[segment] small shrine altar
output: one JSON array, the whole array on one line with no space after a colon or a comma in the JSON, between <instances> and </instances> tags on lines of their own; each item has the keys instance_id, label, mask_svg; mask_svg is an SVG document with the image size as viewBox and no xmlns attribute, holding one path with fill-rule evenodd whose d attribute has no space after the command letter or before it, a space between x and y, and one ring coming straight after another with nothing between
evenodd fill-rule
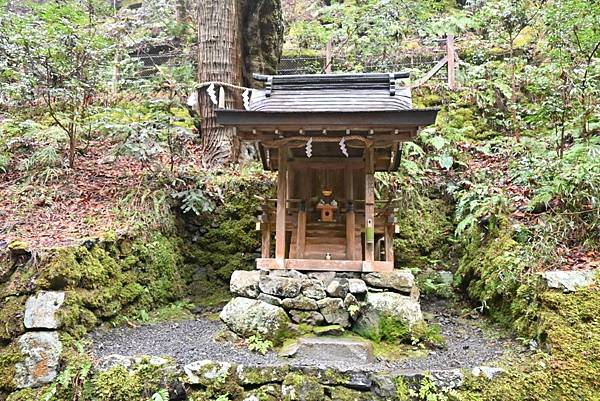
<instances>
[{"instance_id":1,"label":"small shrine altar","mask_svg":"<svg viewBox=\"0 0 600 401\"><path fill-rule=\"evenodd\" d=\"M262 255L257 261L257 268L265 270L286 269L321 271L348 271L361 272L392 271L394 266L393 251L394 219L389 200L375 201L374 173L396 171L400 164L402 143L414 138L419 128L435 123L436 109L413 109L410 88L402 86L400 80L408 78L408 73L374 73L369 74L301 75L274 76L254 75L255 79L264 83L264 88L252 90L247 110L217 109L217 122L224 126L235 127L240 140L256 142L264 169L277 172L277 199L265 200L259 220L262 237ZM273 237L275 241L274 255L271 248Z\"/></svg>"}]
</instances>

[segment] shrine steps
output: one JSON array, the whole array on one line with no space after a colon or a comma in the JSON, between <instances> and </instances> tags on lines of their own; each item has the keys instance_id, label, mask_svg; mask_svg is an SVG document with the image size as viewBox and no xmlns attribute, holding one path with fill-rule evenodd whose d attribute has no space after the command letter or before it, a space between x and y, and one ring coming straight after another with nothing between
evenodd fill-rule
<instances>
[{"instance_id":1,"label":"shrine steps","mask_svg":"<svg viewBox=\"0 0 600 401\"><path fill-rule=\"evenodd\" d=\"M333 222L329 223L321 222L311 222L306 225L305 249L302 258L305 259L325 259L327 253L331 253L331 260L345 260L360 259L362 254L361 232L359 227L355 232L355 249L354 254L358 256L355 258L348 257L346 253L346 227L344 222ZM298 258L297 247L297 230L293 230L291 238L289 254L289 258Z\"/></svg>"}]
</instances>

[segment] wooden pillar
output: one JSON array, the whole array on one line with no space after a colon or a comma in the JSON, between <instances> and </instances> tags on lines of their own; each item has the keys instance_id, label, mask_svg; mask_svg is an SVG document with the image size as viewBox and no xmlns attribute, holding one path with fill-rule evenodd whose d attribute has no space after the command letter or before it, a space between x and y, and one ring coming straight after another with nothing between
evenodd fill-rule
<instances>
[{"instance_id":1,"label":"wooden pillar","mask_svg":"<svg viewBox=\"0 0 600 401\"><path fill-rule=\"evenodd\" d=\"M304 257L305 244L306 238L306 205L304 200L301 200L299 207L297 223L296 248L296 258L301 259Z\"/></svg>"},{"instance_id":2,"label":"wooden pillar","mask_svg":"<svg viewBox=\"0 0 600 401\"><path fill-rule=\"evenodd\" d=\"M375 207L374 190L374 148L372 143L365 148L365 250L364 261L374 261L374 238L375 224L374 211Z\"/></svg>"},{"instance_id":3,"label":"wooden pillar","mask_svg":"<svg viewBox=\"0 0 600 401\"><path fill-rule=\"evenodd\" d=\"M263 212L260 219L261 229L261 258L270 258L271 233L271 225L269 219L269 209L267 203L263 208Z\"/></svg>"},{"instance_id":4,"label":"wooden pillar","mask_svg":"<svg viewBox=\"0 0 600 401\"><path fill-rule=\"evenodd\" d=\"M277 193L276 227L276 242L275 257L280 268L284 268L286 230L286 212L287 190L287 146L283 145L278 150L278 170Z\"/></svg>"},{"instance_id":5,"label":"wooden pillar","mask_svg":"<svg viewBox=\"0 0 600 401\"><path fill-rule=\"evenodd\" d=\"M356 225L354 208L353 204L349 204L347 213L346 214L346 256L348 260L355 260L356 256L355 254L356 244Z\"/></svg>"},{"instance_id":6,"label":"wooden pillar","mask_svg":"<svg viewBox=\"0 0 600 401\"><path fill-rule=\"evenodd\" d=\"M356 227L354 205L353 200L354 202L353 170L346 166L344 173L345 175L345 194L347 203L346 220L346 258L349 260L354 260L356 256L355 254L356 244Z\"/></svg>"},{"instance_id":7,"label":"wooden pillar","mask_svg":"<svg viewBox=\"0 0 600 401\"><path fill-rule=\"evenodd\" d=\"M454 90L456 87L456 70L455 53L454 36L451 34L447 34L447 60L448 75L447 73L448 79L448 86L450 90Z\"/></svg>"},{"instance_id":8,"label":"wooden pillar","mask_svg":"<svg viewBox=\"0 0 600 401\"><path fill-rule=\"evenodd\" d=\"M386 222L384 230L384 239L385 253L386 261L390 262L394 262L394 250L393 246L394 228L394 220L393 215L389 210L386 216Z\"/></svg>"}]
</instances>

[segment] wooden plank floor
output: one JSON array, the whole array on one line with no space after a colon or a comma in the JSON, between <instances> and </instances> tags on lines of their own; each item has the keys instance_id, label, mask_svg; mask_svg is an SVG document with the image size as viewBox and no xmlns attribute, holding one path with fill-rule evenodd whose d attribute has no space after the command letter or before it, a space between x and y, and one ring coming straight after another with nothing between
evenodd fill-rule
<instances>
[{"instance_id":1,"label":"wooden plank floor","mask_svg":"<svg viewBox=\"0 0 600 401\"><path fill-rule=\"evenodd\" d=\"M331 260L348 260L346 253L346 237L345 224L340 222L333 222L329 223L321 222L312 222L306 224L306 239L303 259L310 259L325 260L326 253L331 253ZM290 244L289 259L297 259L296 238L296 230L292 230L292 234ZM360 227L357 227L355 241L356 246L355 254L362 260L362 248Z\"/></svg>"}]
</instances>

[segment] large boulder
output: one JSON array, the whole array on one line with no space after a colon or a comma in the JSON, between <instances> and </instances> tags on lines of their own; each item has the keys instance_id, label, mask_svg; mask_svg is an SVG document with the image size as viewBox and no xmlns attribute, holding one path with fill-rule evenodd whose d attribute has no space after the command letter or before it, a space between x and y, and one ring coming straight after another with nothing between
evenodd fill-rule
<instances>
[{"instance_id":1,"label":"large boulder","mask_svg":"<svg viewBox=\"0 0 600 401\"><path fill-rule=\"evenodd\" d=\"M235 270L231 276L230 283L230 290L233 294L244 297L252 298L256 298L260 293L259 286L260 276L261 272L257 270L253 271Z\"/></svg>"},{"instance_id":2,"label":"large boulder","mask_svg":"<svg viewBox=\"0 0 600 401\"><path fill-rule=\"evenodd\" d=\"M331 297L340 298L344 298L347 294L349 290L349 284L347 278L335 278L328 284L326 290L327 294Z\"/></svg>"},{"instance_id":3,"label":"large boulder","mask_svg":"<svg viewBox=\"0 0 600 401\"><path fill-rule=\"evenodd\" d=\"M415 284L414 276L410 270L396 270L388 272L375 272L364 274L362 279L369 285L378 288L384 288L406 293L410 293Z\"/></svg>"},{"instance_id":4,"label":"large boulder","mask_svg":"<svg viewBox=\"0 0 600 401\"><path fill-rule=\"evenodd\" d=\"M274 340L280 339L287 330L290 323L289 317L282 308L259 300L252 299L241 297L236 297L231 300L223 309L220 314L220 318L228 327L231 330L237 334L246 337L258 333L266 338Z\"/></svg>"},{"instance_id":5,"label":"large boulder","mask_svg":"<svg viewBox=\"0 0 600 401\"><path fill-rule=\"evenodd\" d=\"M281 299L274 296L262 293L258 296L258 298L257 299L264 302L277 306L281 306L282 299L281 301Z\"/></svg>"},{"instance_id":6,"label":"large boulder","mask_svg":"<svg viewBox=\"0 0 600 401\"><path fill-rule=\"evenodd\" d=\"M55 314L65 301L65 293L61 291L41 291L34 295L28 298L25 307L24 320L24 324L27 329L55 329L59 327L59 322Z\"/></svg>"},{"instance_id":7,"label":"large boulder","mask_svg":"<svg viewBox=\"0 0 600 401\"><path fill-rule=\"evenodd\" d=\"M317 301L302 295L294 298L286 298L282 300L281 305L284 309L293 309L309 311L313 311L318 309Z\"/></svg>"},{"instance_id":8,"label":"large boulder","mask_svg":"<svg viewBox=\"0 0 600 401\"><path fill-rule=\"evenodd\" d=\"M18 344L21 352L24 356L24 360L16 364L15 381L19 388L39 387L51 382L56 378L60 355L62 351L62 345L57 331L42 331L38 332L31 332L24 334L18 339Z\"/></svg>"},{"instance_id":9,"label":"large boulder","mask_svg":"<svg viewBox=\"0 0 600 401\"><path fill-rule=\"evenodd\" d=\"M283 401L321 401L325 399L325 393L324 388L316 379L297 373L289 373L286 377L281 387L282 391Z\"/></svg>"},{"instance_id":10,"label":"large boulder","mask_svg":"<svg viewBox=\"0 0 600 401\"><path fill-rule=\"evenodd\" d=\"M326 286L328 285L330 281L334 279L336 276L336 272L312 272L307 274L310 279L316 280L321 282Z\"/></svg>"},{"instance_id":11,"label":"large boulder","mask_svg":"<svg viewBox=\"0 0 600 401\"><path fill-rule=\"evenodd\" d=\"M541 274L548 288L561 290L564 292L573 292L577 289L583 287L588 286L593 283L597 273L595 270L587 270L581 271L574 270L570 271L548 271Z\"/></svg>"},{"instance_id":12,"label":"large boulder","mask_svg":"<svg viewBox=\"0 0 600 401\"><path fill-rule=\"evenodd\" d=\"M367 286L365 282L363 280L359 279L349 279L348 282L349 292L353 294L361 295L366 293L367 291Z\"/></svg>"},{"instance_id":13,"label":"large boulder","mask_svg":"<svg viewBox=\"0 0 600 401\"><path fill-rule=\"evenodd\" d=\"M283 298L292 298L297 296L300 293L305 279L280 276L276 275L260 276L259 287L261 292Z\"/></svg>"},{"instance_id":14,"label":"large boulder","mask_svg":"<svg viewBox=\"0 0 600 401\"><path fill-rule=\"evenodd\" d=\"M236 367L227 362L223 362L207 360L198 361L192 362L184 366L184 371L190 384L201 384L208 387L216 381L226 381L235 371Z\"/></svg>"},{"instance_id":15,"label":"large boulder","mask_svg":"<svg viewBox=\"0 0 600 401\"><path fill-rule=\"evenodd\" d=\"M324 322L324 318L322 314L316 311L294 310L290 310L289 313L292 319L295 323L299 323L307 324L312 326L316 326L321 324Z\"/></svg>"},{"instance_id":16,"label":"large boulder","mask_svg":"<svg viewBox=\"0 0 600 401\"><path fill-rule=\"evenodd\" d=\"M317 300L322 299L326 297L326 293L322 282L318 280L314 279L306 280L303 286L302 292L306 297L311 298Z\"/></svg>"},{"instance_id":17,"label":"large boulder","mask_svg":"<svg viewBox=\"0 0 600 401\"><path fill-rule=\"evenodd\" d=\"M365 306L356 320L353 329L359 333L371 333L379 330L380 321L381 317L385 316L404 323L411 327L423 320L419 302L412 297L392 292L381 292L377 293L369 292L366 297L365 302Z\"/></svg>"},{"instance_id":18,"label":"large boulder","mask_svg":"<svg viewBox=\"0 0 600 401\"><path fill-rule=\"evenodd\" d=\"M319 310L323 316L326 322L330 324L338 324L344 327L349 327L350 324L349 319L349 314L345 309L343 300L339 298L326 298L321 300L317 301L318 307L319 305Z\"/></svg>"}]
</instances>

